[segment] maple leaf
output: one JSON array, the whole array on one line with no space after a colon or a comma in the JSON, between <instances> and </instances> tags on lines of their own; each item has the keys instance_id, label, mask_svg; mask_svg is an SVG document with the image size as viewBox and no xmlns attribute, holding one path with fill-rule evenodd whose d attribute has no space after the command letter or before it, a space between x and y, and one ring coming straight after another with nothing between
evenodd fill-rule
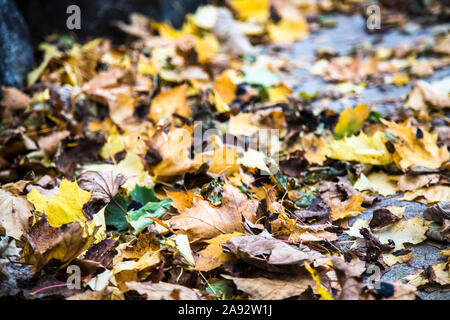
<instances>
[{"instance_id":1,"label":"maple leaf","mask_svg":"<svg viewBox=\"0 0 450 320\"><path fill-rule=\"evenodd\" d=\"M348 108L341 113L335 128L335 136L338 140L346 136L350 136L362 128L364 121L368 118L370 113L371 107L365 104L358 104L354 109Z\"/></svg>"},{"instance_id":2,"label":"maple leaf","mask_svg":"<svg viewBox=\"0 0 450 320\"><path fill-rule=\"evenodd\" d=\"M91 192L85 191L80 188L76 182L70 182L64 178L60 184L58 194L49 198L45 197L35 189L33 189L27 194L27 199L34 204L36 210L45 214L49 225L53 227L58 227L73 222L86 222L88 219L83 212L83 207L91 199Z\"/></svg>"},{"instance_id":3,"label":"maple leaf","mask_svg":"<svg viewBox=\"0 0 450 320\"><path fill-rule=\"evenodd\" d=\"M349 199L343 202L335 203L327 203L331 208L331 212L333 220L337 220L345 218L359 215L365 208L361 206L364 200L364 194L353 194Z\"/></svg>"},{"instance_id":4,"label":"maple leaf","mask_svg":"<svg viewBox=\"0 0 450 320\"><path fill-rule=\"evenodd\" d=\"M412 126L409 121L406 121L401 124L399 124L381 119L382 123L387 126L388 132L398 138L392 141L395 149L393 154L393 158L397 166L403 170L417 166L421 166L432 169L440 168L442 164L450 159L450 154L446 146L438 147L437 142L438 136L438 132L430 133L424 128L416 127Z\"/></svg>"},{"instance_id":5,"label":"maple leaf","mask_svg":"<svg viewBox=\"0 0 450 320\"><path fill-rule=\"evenodd\" d=\"M245 19L252 19L258 22L265 22L269 17L269 0L231 0L230 4L232 8L238 12L240 18Z\"/></svg>"},{"instance_id":6,"label":"maple leaf","mask_svg":"<svg viewBox=\"0 0 450 320\"><path fill-rule=\"evenodd\" d=\"M257 202L253 200L248 200L246 196L241 193L238 189L226 183L223 193L222 204L219 208L212 207L208 201L194 199L194 205L190 208L186 208L180 212L180 215L175 216L167 221L171 224L173 228L187 234L191 242L195 242L201 240L210 239L219 235L244 231L242 219L244 217L253 222L255 221L255 215L257 207Z\"/></svg>"},{"instance_id":7,"label":"maple leaf","mask_svg":"<svg viewBox=\"0 0 450 320\"><path fill-rule=\"evenodd\" d=\"M152 101L150 108L150 112L148 117L156 123L165 118L172 116L173 114L177 114L183 117L188 117L190 113L190 108L188 107L186 102L187 84L183 84L183 85L176 87L164 92L159 93Z\"/></svg>"},{"instance_id":8,"label":"maple leaf","mask_svg":"<svg viewBox=\"0 0 450 320\"><path fill-rule=\"evenodd\" d=\"M32 265L35 272L39 271L47 265L51 260L57 260L60 264L59 268L63 268L76 258L92 244L94 239L95 230L88 235L87 225L83 226L77 222L68 223L56 228L49 225L46 219L42 218L32 226L29 233L25 235L26 242L22 256L25 263Z\"/></svg>"},{"instance_id":9,"label":"maple leaf","mask_svg":"<svg viewBox=\"0 0 450 320\"><path fill-rule=\"evenodd\" d=\"M227 261L232 260L232 256L228 254L223 252L221 244L226 242L233 237L244 235L238 232L236 232L229 234L223 234L209 240L204 241L210 244L207 247L198 253L198 258L195 264L195 269L201 271L209 271L214 269L220 266Z\"/></svg>"},{"instance_id":10,"label":"maple leaf","mask_svg":"<svg viewBox=\"0 0 450 320\"><path fill-rule=\"evenodd\" d=\"M267 27L268 29L269 36L274 43L287 44L291 44L296 41L305 39L309 33L309 28L305 18L297 20L283 19L277 24L269 23Z\"/></svg>"},{"instance_id":11,"label":"maple leaf","mask_svg":"<svg viewBox=\"0 0 450 320\"><path fill-rule=\"evenodd\" d=\"M328 156L329 158L348 161L355 161L363 163L378 165L383 165L390 164L393 160L391 155L385 145L387 139L383 133L378 131L371 136L368 136L362 132L357 136L346 137L337 141L332 141L329 145L330 150Z\"/></svg>"}]
</instances>

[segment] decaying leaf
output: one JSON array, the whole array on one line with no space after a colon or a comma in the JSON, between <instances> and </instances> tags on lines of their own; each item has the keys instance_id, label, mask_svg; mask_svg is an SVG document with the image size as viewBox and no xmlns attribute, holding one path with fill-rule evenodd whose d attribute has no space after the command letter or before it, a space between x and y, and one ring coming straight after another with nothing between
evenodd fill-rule
<instances>
[{"instance_id":1,"label":"decaying leaf","mask_svg":"<svg viewBox=\"0 0 450 320\"><path fill-rule=\"evenodd\" d=\"M128 291L133 290L142 295L148 300L201 300L200 294L196 291L180 285L161 282L157 283L147 282L127 282L126 285Z\"/></svg>"},{"instance_id":2,"label":"decaying leaf","mask_svg":"<svg viewBox=\"0 0 450 320\"><path fill-rule=\"evenodd\" d=\"M227 234L235 232L243 232L243 217L253 222L256 220L255 214L257 207L257 202L253 200L249 200L236 188L226 183L224 188L222 202L221 206L217 208L213 207L208 201L194 199L194 205L190 208L186 208L180 212L180 215L172 217L169 221L173 228L187 234L191 242L194 242L205 239L210 239L222 234Z\"/></svg>"},{"instance_id":3,"label":"decaying leaf","mask_svg":"<svg viewBox=\"0 0 450 320\"><path fill-rule=\"evenodd\" d=\"M20 240L22 235L29 230L29 219L32 215L31 211L32 207L28 201L21 197L15 196L11 193L0 189L0 229L8 236L15 238L16 240Z\"/></svg>"},{"instance_id":4,"label":"decaying leaf","mask_svg":"<svg viewBox=\"0 0 450 320\"><path fill-rule=\"evenodd\" d=\"M100 200L107 203L116 195L120 187L124 184L127 179L125 176L120 173L114 172L113 170L109 171L85 171L79 176L77 181L79 186L83 189L91 192L91 200Z\"/></svg>"},{"instance_id":5,"label":"decaying leaf","mask_svg":"<svg viewBox=\"0 0 450 320\"><path fill-rule=\"evenodd\" d=\"M256 300L281 300L300 295L309 287L313 287L315 285L315 281L307 274L303 274L295 277L284 277L269 279L261 277L255 278L238 278L225 275L221 275L225 278L232 280L238 289L250 295L250 298Z\"/></svg>"},{"instance_id":6,"label":"decaying leaf","mask_svg":"<svg viewBox=\"0 0 450 320\"><path fill-rule=\"evenodd\" d=\"M285 269L297 269L302 266L304 262L311 262L315 259L323 257L320 253L303 246L299 246L298 250L284 242L274 238L265 231L257 235L253 235L234 237L229 240L223 246L227 251L232 253L237 257L253 265L261 267L271 271L277 271Z\"/></svg>"},{"instance_id":7,"label":"decaying leaf","mask_svg":"<svg viewBox=\"0 0 450 320\"><path fill-rule=\"evenodd\" d=\"M389 225L373 231L373 232L378 238L381 243L388 243L389 239L393 241L395 245L394 250L399 250L403 249L405 243L417 244L420 243L426 239L426 233L431 222L426 221L415 215L412 219L403 219ZM360 233L359 232L361 228L365 228L369 226L369 220L357 220L347 233L352 236L359 237Z\"/></svg>"},{"instance_id":8,"label":"decaying leaf","mask_svg":"<svg viewBox=\"0 0 450 320\"><path fill-rule=\"evenodd\" d=\"M34 271L38 272L54 260L59 263L56 266L61 267L65 266L75 259L93 243L94 237L91 235L86 236L86 226L82 227L79 222L72 222L55 228L50 225L44 217L31 227L29 233L25 235L26 241L25 247L23 253L23 259L25 263L32 265Z\"/></svg>"}]
</instances>

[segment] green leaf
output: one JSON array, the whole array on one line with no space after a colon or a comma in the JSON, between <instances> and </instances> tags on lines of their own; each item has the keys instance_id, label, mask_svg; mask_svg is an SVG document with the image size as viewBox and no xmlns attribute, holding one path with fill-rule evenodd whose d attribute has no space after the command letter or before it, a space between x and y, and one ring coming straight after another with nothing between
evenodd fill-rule
<instances>
[{"instance_id":1,"label":"green leaf","mask_svg":"<svg viewBox=\"0 0 450 320\"><path fill-rule=\"evenodd\" d=\"M381 123L380 118L381 118L381 114L379 112L371 110L369 115L368 120L369 121L373 123Z\"/></svg>"},{"instance_id":2,"label":"green leaf","mask_svg":"<svg viewBox=\"0 0 450 320\"><path fill-rule=\"evenodd\" d=\"M149 202L139 209L137 210L132 210L128 212L128 220L131 226L132 226L136 233L140 232L154 221L148 217L160 218L170 207L172 200L170 199L163 199L162 201L156 202Z\"/></svg>"},{"instance_id":3,"label":"green leaf","mask_svg":"<svg viewBox=\"0 0 450 320\"><path fill-rule=\"evenodd\" d=\"M206 289L207 292L215 295L219 297L224 300L228 300L232 298L234 289L233 288L233 282L229 280L224 279L220 279L210 284Z\"/></svg>"},{"instance_id":4,"label":"green leaf","mask_svg":"<svg viewBox=\"0 0 450 320\"><path fill-rule=\"evenodd\" d=\"M114 200L109 203L106 209L106 214L105 221L107 226L111 226L116 227L117 231L121 231L125 230L129 228L129 224L126 218L126 213L122 210L126 211L128 206L130 202L129 198L124 197L122 194L119 194L114 197ZM119 203L120 207L117 205Z\"/></svg>"},{"instance_id":5,"label":"green leaf","mask_svg":"<svg viewBox=\"0 0 450 320\"><path fill-rule=\"evenodd\" d=\"M136 186L131 192L131 195L132 199L144 205L149 202L159 202L159 200L156 196L155 192L153 188L148 188L137 185Z\"/></svg>"}]
</instances>

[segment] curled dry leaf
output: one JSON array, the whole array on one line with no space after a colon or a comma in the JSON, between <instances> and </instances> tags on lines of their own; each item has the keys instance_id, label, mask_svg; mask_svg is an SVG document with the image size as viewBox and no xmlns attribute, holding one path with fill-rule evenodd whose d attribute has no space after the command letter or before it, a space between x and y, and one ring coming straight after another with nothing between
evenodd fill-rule
<instances>
[{"instance_id":1,"label":"curled dry leaf","mask_svg":"<svg viewBox=\"0 0 450 320\"><path fill-rule=\"evenodd\" d=\"M381 243L386 244L391 240L395 243L394 250L398 250L403 249L405 243L416 244L420 243L426 239L426 233L431 222L426 221L415 215L412 219L403 219L399 221L377 230L373 230L374 235L378 238ZM347 233L348 234L355 237L360 237L360 229L369 227L369 220L357 220Z\"/></svg>"},{"instance_id":2,"label":"curled dry leaf","mask_svg":"<svg viewBox=\"0 0 450 320\"><path fill-rule=\"evenodd\" d=\"M318 252L310 249L306 246L300 245L297 249L282 241L274 238L265 230L258 235L250 235L230 238L223 246L227 252L233 253L236 257L256 266L261 267L270 271L279 271L285 269L290 269L297 270L306 262L310 263L316 259L325 257Z\"/></svg>"},{"instance_id":3,"label":"curled dry leaf","mask_svg":"<svg viewBox=\"0 0 450 320\"><path fill-rule=\"evenodd\" d=\"M61 267L66 265L76 258L92 244L94 240L93 235L85 236L86 230L77 222L68 223L56 228L50 226L46 219L42 218L32 226L29 233L25 235L26 242L23 253L23 261L28 264L32 265L34 271L37 272L44 268L53 259L58 261Z\"/></svg>"},{"instance_id":4,"label":"curled dry leaf","mask_svg":"<svg viewBox=\"0 0 450 320\"><path fill-rule=\"evenodd\" d=\"M397 186L400 191L411 191L434 184L436 184L439 180L439 174L427 174L415 175L405 174L407 175L402 175L398 177Z\"/></svg>"},{"instance_id":5,"label":"curled dry leaf","mask_svg":"<svg viewBox=\"0 0 450 320\"><path fill-rule=\"evenodd\" d=\"M315 287L315 282L309 274L300 274L296 276L288 276L276 277L269 279L261 277L253 278L238 278L226 275L221 275L226 279L232 280L238 289L246 293L254 300L281 300L300 295L310 287Z\"/></svg>"},{"instance_id":6,"label":"curled dry leaf","mask_svg":"<svg viewBox=\"0 0 450 320\"><path fill-rule=\"evenodd\" d=\"M373 216L368 226L372 229L378 229L386 226L396 222L400 220L400 217L399 217L386 208L380 208L373 211Z\"/></svg>"},{"instance_id":7,"label":"curled dry leaf","mask_svg":"<svg viewBox=\"0 0 450 320\"><path fill-rule=\"evenodd\" d=\"M19 196L15 196L11 193L0 189L0 231L4 231L6 235L15 238L16 240L20 240L22 235L29 230L29 219L32 215L31 211L33 206L25 199Z\"/></svg>"}]
</instances>

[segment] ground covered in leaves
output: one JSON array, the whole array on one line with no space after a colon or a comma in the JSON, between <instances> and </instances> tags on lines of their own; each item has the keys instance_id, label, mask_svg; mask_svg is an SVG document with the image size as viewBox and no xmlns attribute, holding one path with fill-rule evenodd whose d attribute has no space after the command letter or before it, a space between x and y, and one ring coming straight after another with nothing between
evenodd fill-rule
<instances>
[{"instance_id":1,"label":"ground covered in leaves","mask_svg":"<svg viewBox=\"0 0 450 320\"><path fill-rule=\"evenodd\" d=\"M42 61L29 76L25 90L2 87L0 141L0 297L26 299L47 298L94 299L382 299L449 298L450 189L449 184L450 32L441 19L449 10L437 0L409 15L380 1L383 28L373 35L364 29L366 4L358 1L230 0L218 6L208 5L187 16L180 30L134 13L128 23L114 21L115 28L128 36L128 42L117 44L108 39L97 39L81 44L69 36L54 35L41 45ZM405 9L417 2L404 0Z\"/></svg>"}]
</instances>

